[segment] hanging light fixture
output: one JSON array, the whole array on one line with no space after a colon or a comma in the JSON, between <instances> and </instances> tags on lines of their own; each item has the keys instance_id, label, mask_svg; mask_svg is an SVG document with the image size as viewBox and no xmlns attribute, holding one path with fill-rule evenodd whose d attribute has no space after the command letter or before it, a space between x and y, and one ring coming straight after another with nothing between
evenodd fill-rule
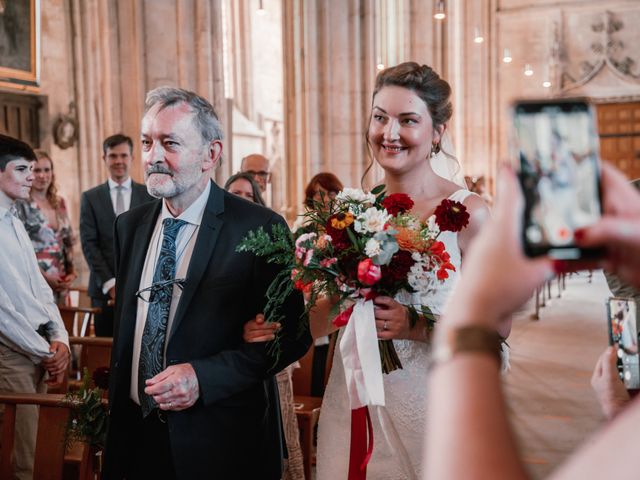
<instances>
[{"instance_id":1,"label":"hanging light fixture","mask_svg":"<svg viewBox=\"0 0 640 480\"><path fill-rule=\"evenodd\" d=\"M508 48L504 48L503 52L503 56L502 61L505 63L511 63L513 59L512 58L510 51Z\"/></svg>"},{"instance_id":2,"label":"hanging light fixture","mask_svg":"<svg viewBox=\"0 0 640 480\"><path fill-rule=\"evenodd\" d=\"M259 5L256 13L261 16L262 16L266 15L267 12L266 11L264 8L263 4L263 0L259 0Z\"/></svg>"},{"instance_id":3,"label":"hanging light fixture","mask_svg":"<svg viewBox=\"0 0 640 480\"><path fill-rule=\"evenodd\" d=\"M524 68L524 75L527 76L532 76L534 72L530 64L527 63Z\"/></svg>"},{"instance_id":4,"label":"hanging light fixture","mask_svg":"<svg viewBox=\"0 0 640 480\"><path fill-rule=\"evenodd\" d=\"M484 37L482 36L480 28L476 26L475 28L474 26L474 42L477 44L483 43L484 41Z\"/></svg>"},{"instance_id":5,"label":"hanging light fixture","mask_svg":"<svg viewBox=\"0 0 640 480\"><path fill-rule=\"evenodd\" d=\"M444 4L444 0L438 0L436 4L436 10L434 14L434 18L437 20L442 20L446 18L445 8Z\"/></svg>"}]
</instances>

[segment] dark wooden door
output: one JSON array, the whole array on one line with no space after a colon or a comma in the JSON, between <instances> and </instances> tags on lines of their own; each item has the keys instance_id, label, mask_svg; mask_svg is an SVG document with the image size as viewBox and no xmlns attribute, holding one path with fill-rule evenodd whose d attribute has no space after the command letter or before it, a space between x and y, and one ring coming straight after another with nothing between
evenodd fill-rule
<instances>
[{"instance_id":1,"label":"dark wooden door","mask_svg":"<svg viewBox=\"0 0 640 480\"><path fill-rule=\"evenodd\" d=\"M37 95L21 94L6 92L0 92L0 133L5 134L24 141L34 148L40 148L40 127L39 122L42 103L41 99Z\"/></svg>"},{"instance_id":2,"label":"dark wooden door","mask_svg":"<svg viewBox=\"0 0 640 480\"><path fill-rule=\"evenodd\" d=\"M601 158L612 163L624 172L631 179L640 178L640 102L626 102L622 103L602 104L597 105L597 116L600 144Z\"/></svg>"}]
</instances>

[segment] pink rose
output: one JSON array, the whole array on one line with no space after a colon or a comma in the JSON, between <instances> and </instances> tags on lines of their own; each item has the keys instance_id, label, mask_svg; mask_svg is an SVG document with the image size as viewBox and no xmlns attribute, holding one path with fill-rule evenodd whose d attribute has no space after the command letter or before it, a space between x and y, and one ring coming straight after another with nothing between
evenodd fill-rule
<instances>
[{"instance_id":1,"label":"pink rose","mask_svg":"<svg viewBox=\"0 0 640 480\"><path fill-rule=\"evenodd\" d=\"M381 278L381 270L380 266L374 264L370 258L367 258L359 263L357 277L360 282L361 283L368 286L371 286L378 282Z\"/></svg>"}]
</instances>

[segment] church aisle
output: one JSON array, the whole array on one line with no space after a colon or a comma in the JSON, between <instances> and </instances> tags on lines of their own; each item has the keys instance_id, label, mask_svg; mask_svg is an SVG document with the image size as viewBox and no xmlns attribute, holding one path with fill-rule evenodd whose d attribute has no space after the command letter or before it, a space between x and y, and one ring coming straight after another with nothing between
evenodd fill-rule
<instances>
[{"instance_id":1,"label":"church aisle","mask_svg":"<svg viewBox=\"0 0 640 480\"><path fill-rule=\"evenodd\" d=\"M505 389L511 413L512 424L519 440L523 458L533 478L544 478L602 424L603 416L590 385L591 374L599 355L608 344L605 301L610 294L602 272L595 272L591 284L586 272L568 277L561 298L557 298L557 282L553 281L551 301L540 312L540 320L532 321L535 303L531 302L515 317L509 343L511 347L511 370L505 380Z\"/></svg>"}]
</instances>

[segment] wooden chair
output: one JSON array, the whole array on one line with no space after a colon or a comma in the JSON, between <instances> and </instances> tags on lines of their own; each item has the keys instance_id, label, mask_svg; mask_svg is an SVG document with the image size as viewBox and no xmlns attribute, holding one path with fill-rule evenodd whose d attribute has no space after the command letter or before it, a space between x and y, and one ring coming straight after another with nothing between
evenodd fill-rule
<instances>
[{"instance_id":1,"label":"wooden chair","mask_svg":"<svg viewBox=\"0 0 640 480\"><path fill-rule=\"evenodd\" d=\"M83 307L60 306L59 309L61 316L69 335L80 336L85 336L89 334L91 329L93 326L93 320L95 315L101 313L101 308Z\"/></svg>"},{"instance_id":2,"label":"wooden chair","mask_svg":"<svg viewBox=\"0 0 640 480\"><path fill-rule=\"evenodd\" d=\"M39 407L39 414L34 466L34 479L45 480L61 480L63 476L63 468L65 456L64 441L65 428L70 412L70 406L63 402L64 396L57 394L0 394L0 403L5 405L1 436L0 465L0 478L5 479L12 478L12 471L11 458L13 449L15 433L16 407L20 405L35 405ZM80 455L80 472L87 472L92 470L87 464L89 457L88 452Z\"/></svg>"},{"instance_id":3,"label":"wooden chair","mask_svg":"<svg viewBox=\"0 0 640 480\"><path fill-rule=\"evenodd\" d=\"M86 368L91 377L97 368L104 367L109 367L110 363L113 340L111 337L69 337L70 346L75 347L78 352L78 366L75 378L69 381L69 389L79 389L82 372Z\"/></svg>"},{"instance_id":4,"label":"wooden chair","mask_svg":"<svg viewBox=\"0 0 640 480\"><path fill-rule=\"evenodd\" d=\"M88 294L88 290L86 286L73 286L69 289L71 300L71 306L80 307L91 308L91 299Z\"/></svg>"}]
</instances>

